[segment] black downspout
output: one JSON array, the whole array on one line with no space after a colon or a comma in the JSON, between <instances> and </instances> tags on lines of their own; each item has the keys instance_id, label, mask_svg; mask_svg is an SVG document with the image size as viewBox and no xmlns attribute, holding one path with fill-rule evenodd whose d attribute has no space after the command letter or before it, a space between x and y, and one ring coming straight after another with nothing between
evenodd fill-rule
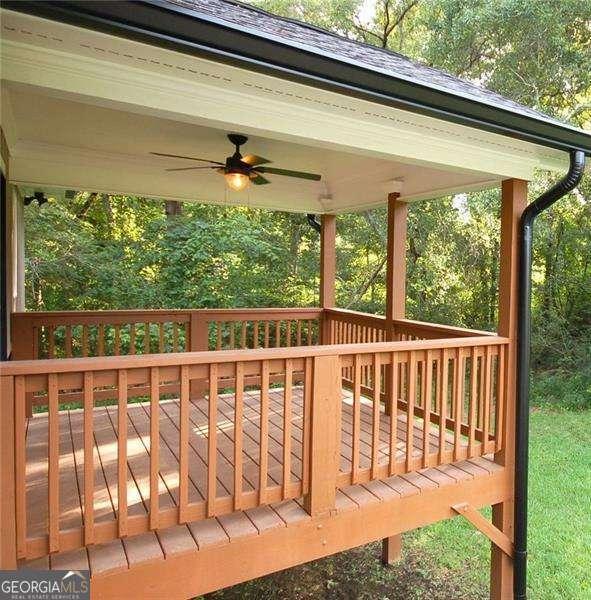
<instances>
[{"instance_id":1,"label":"black downspout","mask_svg":"<svg viewBox=\"0 0 591 600\"><path fill-rule=\"evenodd\" d=\"M520 250L517 357L518 363L518 382L516 412L515 500L514 519L515 523L514 590L514 600L525 600L527 592L527 535L529 412L530 337L531 329L531 278L533 225L537 216L577 186L582 177L585 165L585 152L573 150L570 154L570 166L567 174L551 188L526 207L521 219L520 228L521 239Z\"/></svg>"},{"instance_id":2,"label":"black downspout","mask_svg":"<svg viewBox=\"0 0 591 600\"><path fill-rule=\"evenodd\" d=\"M306 214L308 224L317 232L320 233L321 231L321 224L316 220L316 216L317 215L308 213L307 216Z\"/></svg>"}]
</instances>

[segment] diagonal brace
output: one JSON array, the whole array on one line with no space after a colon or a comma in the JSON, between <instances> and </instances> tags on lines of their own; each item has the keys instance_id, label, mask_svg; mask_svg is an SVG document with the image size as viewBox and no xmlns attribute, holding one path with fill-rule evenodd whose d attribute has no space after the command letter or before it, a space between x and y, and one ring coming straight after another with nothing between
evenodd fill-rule
<instances>
[{"instance_id":1,"label":"diagonal brace","mask_svg":"<svg viewBox=\"0 0 591 600\"><path fill-rule=\"evenodd\" d=\"M512 559L514 555L514 545L508 536L496 527L490 522L479 512L472 506L468 503L460 503L450 507L457 513L465 518L475 527L481 532L488 537L490 541L498 547Z\"/></svg>"}]
</instances>

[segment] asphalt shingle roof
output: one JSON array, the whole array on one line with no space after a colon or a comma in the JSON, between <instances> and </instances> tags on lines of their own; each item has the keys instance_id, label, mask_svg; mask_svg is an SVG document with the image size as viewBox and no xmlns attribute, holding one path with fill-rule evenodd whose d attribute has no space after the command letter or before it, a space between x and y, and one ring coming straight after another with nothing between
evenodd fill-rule
<instances>
[{"instance_id":1,"label":"asphalt shingle roof","mask_svg":"<svg viewBox=\"0 0 591 600\"><path fill-rule=\"evenodd\" d=\"M265 11L230 0L165 0L169 3L225 22L265 37L272 37L312 52L321 52L330 54L335 59L356 63L365 68L431 88L434 88L478 102L508 110L512 112L565 126L560 122L545 114L520 104L478 85L451 75L445 72L414 61L400 54L341 36L304 23L270 14Z\"/></svg>"}]
</instances>

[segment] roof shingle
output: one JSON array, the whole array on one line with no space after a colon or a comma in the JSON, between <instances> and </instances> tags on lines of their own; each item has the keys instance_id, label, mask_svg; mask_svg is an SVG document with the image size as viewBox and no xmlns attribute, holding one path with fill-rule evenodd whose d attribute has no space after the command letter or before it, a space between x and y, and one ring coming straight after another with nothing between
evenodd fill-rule
<instances>
[{"instance_id":1,"label":"roof shingle","mask_svg":"<svg viewBox=\"0 0 591 600\"><path fill-rule=\"evenodd\" d=\"M503 108L509 111L562 125L565 125L543 113L520 104L476 84L451 75L445 72L414 61L400 54L341 36L304 23L274 15L262 10L231 0L166 0L168 4L173 4L228 23L264 37L271 36L284 42L314 52L322 51L337 60L354 62L365 68L431 88L435 88L485 104Z\"/></svg>"}]
</instances>

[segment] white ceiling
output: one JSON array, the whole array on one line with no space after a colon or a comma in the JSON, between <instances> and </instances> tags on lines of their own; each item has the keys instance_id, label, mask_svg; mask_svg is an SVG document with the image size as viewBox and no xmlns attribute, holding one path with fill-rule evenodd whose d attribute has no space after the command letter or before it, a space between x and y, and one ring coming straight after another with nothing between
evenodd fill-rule
<instances>
[{"instance_id":1,"label":"white ceiling","mask_svg":"<svg viewBox=\"0 0 591 600\"><path fill-rule=\"evenodd\" d=\"M565 155L537 146L253 72L50 21L2 10L2 125L10 152L9 181L31 188L55 188L107 192L222 204L229 203L300 212L340 212L360 210L383 204L389 191L398 191L409 201L499 185L507 177L529 179L535 166L563 166ZM230 130L251 136L243 151L267 157L276 167L320 173L322 181L314 182L270 175L271 185L252 186L242 193L228 192L222 177L215 172L195 171L168 173L165 168L190 166L190 161L153 157L151 151L197 156L223 161L233 150L225 136Z\"/></svg>"},{"instance_id":2,"label":"white ceiling","mask_svg":"<svg viewBox=\"0 0 591 600\"><path fill-rule=\"evenodd\" d=\"M4 101L9 102L14 120L17 140L11 149L10 179L15 182L81 190L97 190L212 203L235 203L305 212L356 210L385 202L388 193L401 187L407 195L432 194L434 189L465 188L490 182L495 176L436 169L340 151L252 136L242 150L270 159L275 167L319 173L322 177L320 183L268 174L271 185L253 186L241 193L227 191L223 177L216 172L206 170L167 172L167 168L195 166L199 164L186 160L152 156L151 151L201 157L222 161L234 151L226 137L227 131L95 106L40 94L33 90L11 85L5 91Z\"/></svg>"}]
</instances>

